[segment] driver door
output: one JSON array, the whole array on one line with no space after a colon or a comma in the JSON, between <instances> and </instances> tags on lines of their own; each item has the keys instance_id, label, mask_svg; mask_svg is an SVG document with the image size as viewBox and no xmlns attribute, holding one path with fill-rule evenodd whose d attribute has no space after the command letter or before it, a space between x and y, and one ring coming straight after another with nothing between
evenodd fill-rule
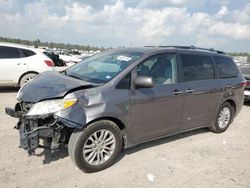
<instances>
[{"instance_id":1,"label":"driver door","mask_svg":"<svg viewBox=\"0 0 250 188\"><path fill-rule=\"evenodd\" d=\"M177 81L177 59L175 53L168 53L152 56L137 66L136 71L134 71L135 77L140 76L149 76L153 78L155 86L152 88L141 88L139 89L133 88L131 92L130 110L131 136L133 142L139 142L145 140L152 139L158 137L177 131L181 115L182 108L183 104L183 97L180 91L180 87Z\"/></svg>"}]
</instances>

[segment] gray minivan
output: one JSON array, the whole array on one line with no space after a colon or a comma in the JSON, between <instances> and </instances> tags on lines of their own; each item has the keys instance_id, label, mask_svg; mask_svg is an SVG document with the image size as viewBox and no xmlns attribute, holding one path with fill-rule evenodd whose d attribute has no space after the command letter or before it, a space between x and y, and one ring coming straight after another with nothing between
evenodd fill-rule
<instances>
[{"instance_id":1,"label":"gray minivan","mask_svg":"<svg viewBox=\"0 0 250 188\"><path fill-rule=\"evenodd\" d=\"M32 155L37 147L42 147L39 141L43 140L44 145L54 152L60 149L63 145L68 144L69 155L74 163L85 172L93 172L105 169L113 164L122 149L131 147L141 143L163 137L199 128L207 127L212 131L218 133L224 132L242 107L244 99L244 89L246 82L234 63L232 58L217 50L183 46L168 46L162 47L127 48L109 50L89 58L73 66L62 72L47 72L40 74L28 84L21 88L17 95L18 102L14 108L5 108L7 114L20 119L15 127L20 133L20 147L25 149Z\"/></svg>"}]
</instances>

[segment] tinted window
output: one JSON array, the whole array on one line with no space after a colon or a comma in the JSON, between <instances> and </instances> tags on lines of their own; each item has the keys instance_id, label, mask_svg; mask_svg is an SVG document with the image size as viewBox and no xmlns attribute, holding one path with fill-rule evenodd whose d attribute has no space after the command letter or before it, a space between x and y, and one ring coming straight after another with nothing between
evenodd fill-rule
<instances>
[{"instance_id":1,"label":"tinted window","mask_svg":"<svg viewBox=\"0 0 250 188\"><path fill-rule=\"evenodd\" d=\"M0 46L0 59L7 58L20 58L20 53L18 49L13 47L10 47Z\"/></svg>"},{"instance_id":2,"label":"tinted window","mask_svg":"<svg viewBox=\"0 0 250 188\"><path fill-rule=\"evenodd\" d=\"M28 57L36 54L34 53L36 52L30 51L32 50L22 49L22 54L23 52L24 57Z\"/></svg>"},{"instance_id":3,"label":"tinted window","mask_svg":"<svg viewBox=\"0 0 250 188\"><path fill-rule=\"evenodd\" d=\"M198 55L182 54L181 56L183 68L183 71L184 81L190 81L203 80L214 79L214 75L213 64L211 57L209 56Z\"/></svg>"},{"instance_id":4,"label":"tinted window","mask_svg":"<svg viewBox=\"0 0 250 188\"><path fill-rule=\"evenodd\" d=\"M238 75L238 70L235 64L232 59L224 57L214 57L216 63L216 67L220 78L230 78L237 77Z\"/></svg>"},{"instance_id":5,"label":"tinted window","mask_svg":"<svg viewBox=\"0 0 250 188\"><path fill-rule=\"evenodd\" d=\"M119 83L116 88L119 89L130 89L131 77L131 73L130 73L122 79Z\"/></svg>"},{"instance_id":6,"label":"tinted window","mask_svg":"<svg viewBox=\"0 0 250 188\"><path fill-rule=\"evenodd\" d=\"M153 78L155 85L161 85L175 83L176 81L177 75L176 71L177 69L176 56L173 54L167 54L165 55L160 55L151 57L145 61L138 65L137 70L137 75L140 76L149 76Z\"/></svg>"}]
</instances>

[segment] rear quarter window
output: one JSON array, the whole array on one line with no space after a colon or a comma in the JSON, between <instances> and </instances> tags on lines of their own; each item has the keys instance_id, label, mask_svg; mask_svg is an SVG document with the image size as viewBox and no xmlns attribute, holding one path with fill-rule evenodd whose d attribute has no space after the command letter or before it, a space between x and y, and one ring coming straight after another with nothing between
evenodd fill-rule
<instances>
[{"instance_id":1,"label":"rear quarter window","mask_svg":"<svg viewBox=\"0 0 250 188\"><path fill-rule=\"evenodd\" d=\"M214 58L216 66L217 71L219 75L219 78L223 79L228 78L234 78L238 76L239 72L236 65L231 58L224 57L220 57L216 56Z\"/></svg>"},{"instance_id":2,"label":"rear quarter window","mask_svg":"<svg viewBox=\"0 0 250 188\"><path fill-rule=\"evenodd\" d=\"M35 55L36 53L30 50L25 49L21 49L22 52L24 57L29 57Z\"/></svg>"}]
</instances>

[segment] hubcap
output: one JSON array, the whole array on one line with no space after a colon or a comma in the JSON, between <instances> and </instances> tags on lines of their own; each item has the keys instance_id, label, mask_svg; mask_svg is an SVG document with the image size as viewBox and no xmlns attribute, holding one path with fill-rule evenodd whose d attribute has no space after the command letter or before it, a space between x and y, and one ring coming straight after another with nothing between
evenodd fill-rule
<instances>
[{"instance_id":1,"label":"hubcap","mask_svg":"<svg viewBox=\"0 0 250 188\"><path fill-rule=\"evenodd\" d=\"M29 76L31 77L27 77L24 82L25 83L26 83L33 79L33 76Z\"/></svg>"},{"instance_id":2,"label":"hubcap","mask_svg":"<svg viewBox=\"0 0 250 188\"><path fill-rule=\"evenodd\" d=\"M115 149L116 145L116 140L114 135L111 131L104 129L103 129L95 132L87 139L83 147L83 156L86 162L92 165L100 165L107 161L112 155Z\"/></svg>"},{"instance_id":3,"label":"hubcap","mask_svg":"<svg viewBox=\"0 0 250 188\"><path fill-rule=\"evenodd\" d=\"M218 120L218 126L222 129L224 129L229 123L231 115L230 109L228 107L224 107L220 112Z\"/></svg>"}]
</instances>

